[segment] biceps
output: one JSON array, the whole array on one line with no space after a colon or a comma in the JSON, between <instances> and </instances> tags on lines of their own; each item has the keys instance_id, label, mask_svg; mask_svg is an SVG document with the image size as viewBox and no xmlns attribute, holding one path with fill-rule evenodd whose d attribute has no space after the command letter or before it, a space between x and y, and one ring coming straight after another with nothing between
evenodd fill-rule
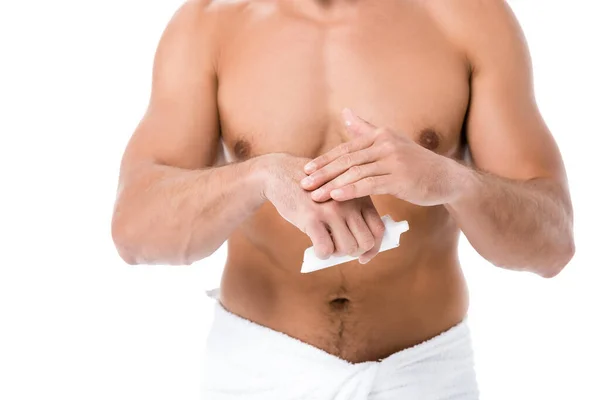
<instances>
[{"instance_id":1,"label":"biceps","mask_svg":"<svg viewBox=\"0 0 600 400\"><path fill-rule=\"evenodd\" d=\"M152 91L149 108L132 137L126 149L123 164L126 170L139 164L150 163L172 166L187 169L195 169L211 166L217 159L219 140L219 129L217 105L217 83L214 65L213 21L205 11L204 6L206 2L187 2L175 15L165 30L157 49L153 71Z\"/></svg>"},{"instance_id":2,"label":"biceps","mask_svg":"<svg viewBox=\"0 0 600 400\"><path fill-rule=\"evenodd\" d=\"M134 165L147 162L156 164L167 165L185 169L197 169L211 166L216 162L219 146L219 130L217 112L211 105L206 104L195 111L176 110L169 107L151 106L135 131L126 149L123 162Z\"/></svg>"},{"instance_id":3,"label":"biceps","mask_svg":"<svg viewBox=\"0 0 600 400\"><path fill-rule=\"evenodd\" d=\"M467 140L473 161L476 167L501 176L514 179L553 178L564 178L564 168L560 154L555 141L537 107L527 68L517 71L477 76L473 79L471 103L466 125Z\"/></svg>"},{"instance_id":4,"label":"biceps","mask_svg":"<svg viewBox=\"0 0 600 400\"><path fill-rule=\"evenodd\" d=\"M155 89L147 111L131 138L126 148L121 167L121 176L136 175L134 171L142 170L145 165L163 165L191 170L209 167L216 163L220 144L220 136L219 121L216 100L216 84L207 78L204 83L180 92L166 96L163 91Z\"/></svg>"}]
</instances>

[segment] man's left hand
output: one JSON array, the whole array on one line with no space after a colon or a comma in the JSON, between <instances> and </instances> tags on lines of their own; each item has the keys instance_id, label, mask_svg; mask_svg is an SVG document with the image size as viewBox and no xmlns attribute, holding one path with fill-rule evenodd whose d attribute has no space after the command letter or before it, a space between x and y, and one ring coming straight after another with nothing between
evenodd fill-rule
<instances>
[{"instance_id":1,"label":"man's left hand","mask_svg":"<svg viewBox=\"0 0 600 400\"><path fill-rule=\"evenodd\" d=\"M311 196L314 201L322 202L330 199L341 201L373 195L391 195L417 205L429 206L449 203L459 197L471 172L468 168L449 158L437 154L417 144L409 138L385 128L378 128L358 117L346 108L342 113L348 130L353 139L336 147L305 165L305 172L310 175L301 182L303 188L312 192Z\"/></svg>"}]
</instances>

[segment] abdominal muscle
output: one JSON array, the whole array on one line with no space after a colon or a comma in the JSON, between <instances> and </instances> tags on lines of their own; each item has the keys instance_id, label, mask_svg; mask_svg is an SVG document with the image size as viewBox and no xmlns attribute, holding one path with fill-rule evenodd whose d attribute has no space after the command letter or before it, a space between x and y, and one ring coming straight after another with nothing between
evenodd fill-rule
<instances>
[{"instance_id":1,"label":"abdominal muscle","mask_svg":"<svg viewBox=\"0 0 600 400\"><path fill-rule=\"evenodd\" d=\"M379 254L368 264L362 265L355 261L307 274L300 273L304 250L311 246L309 238L282 218L270 203L265 204L257 213L243 224L228 240L228 257L222 279L220 300L224 307L235 314L305 342L350 362L376 361L431 338L457 324L466 317L468 306L467 288L457 257L458 229L444 207L418 207L389 196L374 196L373 200L381 216L389 213L395 220L409 220L410 230L402 236L400 247Z\"/></svg>"}]
</instances>

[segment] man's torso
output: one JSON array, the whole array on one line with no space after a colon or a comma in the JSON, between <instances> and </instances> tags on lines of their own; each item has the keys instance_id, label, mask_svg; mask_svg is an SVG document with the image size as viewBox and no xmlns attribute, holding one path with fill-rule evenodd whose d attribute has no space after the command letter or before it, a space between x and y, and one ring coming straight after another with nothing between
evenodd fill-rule
<instances>
[{"instance_id":1,"label":"man's torso","mask_svg":"<svg viewBox=\"0 0 600 400\"><path fill-rule=\"evenodd\" d=\"M449 38L433 15L429 2L417 0L364 2L349 2L336 15L301 7L295 10L291 1L268 0L215 5L219 15L218 102L222 136L229 159L239 161L266 153L281 152L312 158L349 139L340 116L341 108L348 107L372 123L401 132L432 151L458 159L464 156L463 123L469 104L469 69L467 60ZM381 215L389 214L396 220L409 220L411 230L403 235L401 247L380 254L366 266L353 262L309 274L299 273L304 250L311 245L309 238L282 218L270 203L265 204L257 213L240 226L228 241L229 253L221 285L221 303L232 312L299 339L352 362L377 360L430 338L463 320L468 306L467 290L457 257L458 228L444 206L419 207L388 196L374 196L373 201Z\"/></svg>"}]
</instances>

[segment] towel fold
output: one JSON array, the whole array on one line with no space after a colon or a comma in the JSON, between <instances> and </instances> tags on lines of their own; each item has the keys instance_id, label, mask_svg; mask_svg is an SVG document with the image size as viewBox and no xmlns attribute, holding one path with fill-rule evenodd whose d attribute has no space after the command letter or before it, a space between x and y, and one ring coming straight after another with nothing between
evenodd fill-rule
<instances>
[{"instance_id":1,"label":"towel fold","mask_svg":"<svg viewBox=\"0 0 600 400\"><path fill-rule=\"evenodd\" d=\"M356 363L351 363L289 336L245 319L228 311L216 300L213 323L208 337L204 362L203 389L202 400L290 400L294 399L323 400L478 400L478 391L474 368L470 334L466 321L427 341L405 350L395 353L380 361Z\"/></svg>"}]
</instances>

